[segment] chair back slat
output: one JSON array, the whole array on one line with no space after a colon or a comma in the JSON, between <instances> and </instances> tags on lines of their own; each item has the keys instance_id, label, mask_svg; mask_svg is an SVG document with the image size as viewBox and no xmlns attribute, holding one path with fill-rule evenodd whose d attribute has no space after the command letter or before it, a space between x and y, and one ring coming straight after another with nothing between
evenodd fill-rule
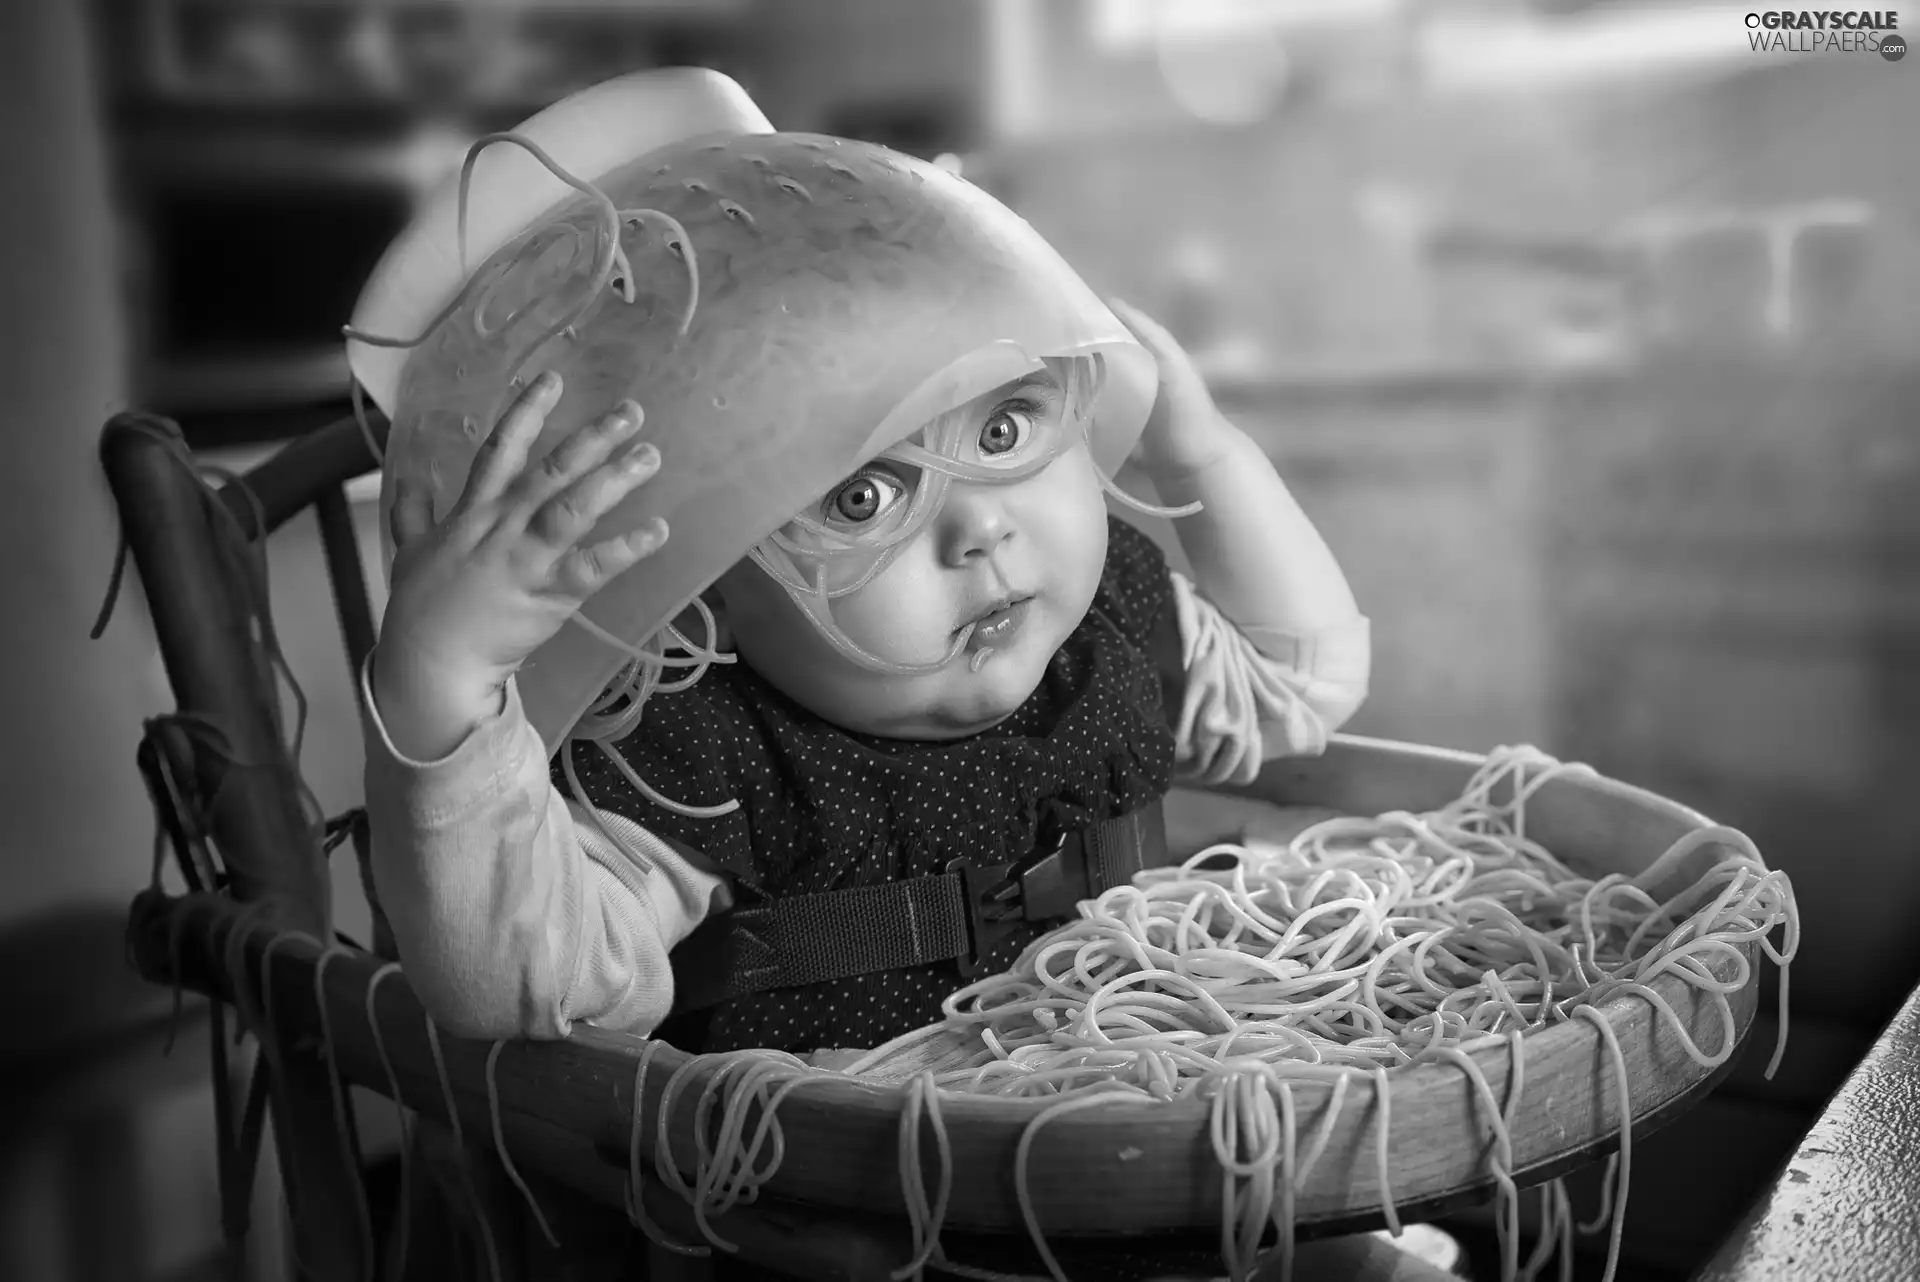
<instances>
[{"instance_id":1,"label":"chair back slat","mask_svg":"<svg viewBox=\"0 0 1920 1282\"><path fill-rule=\"evenodd\" d=\"M221 490L223 499L250 534L257 538L272 533L328 492L380 467L373 446L384 450L389 425L377 411L368 410L368 426L364 431L352 416L346 417L292 440L242 477L240 486L228 485ZM264 517L265 530L258 529L255 521Z\"/></svg>"},{"instance_id":2,"label":"chair back slat","mask_svg":"<svg viewBox=\"0 0 1920 1282\"><path fill-rule=\"evenodd\" d=\"M151 415L117 415L102 433L101 456L128 545L138 570L183 729L195 734L194 783L208 810L206 818L239 901L273 900L284 924L324 938L330 921L330 884L317 826L305 803L283 724L277 679L256 620L268 604L242 530L200 477L174 423Z\"/></svg>"},{"instance_id":3,"label":"chair back slat","mask_svg":"<svg viewBox=\"0 0 1920 1282\"><path fill-rule=\"evenodd\" d=\"M361 554L350 505L344 488L335 487L321 493L313 503L321 532L322 548L353 680L357 681L375 642L376 630Z\"/></svg>"}]
</instances>

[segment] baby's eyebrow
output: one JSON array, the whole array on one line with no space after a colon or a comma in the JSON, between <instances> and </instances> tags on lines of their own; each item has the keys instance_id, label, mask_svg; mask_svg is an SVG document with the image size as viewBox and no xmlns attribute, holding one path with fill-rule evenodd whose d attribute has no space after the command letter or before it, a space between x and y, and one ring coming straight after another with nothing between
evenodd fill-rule
<instances>
[{"instance_id":1,"label":"baby's eyebrow","mask_svg":"<svg viewBox=\"0 0 1920 1282\"><path fill-rule=\"evenodd\" d=\"M1032 372L1003 386L990 394L991 399L1002 400L1016 396L1024 392L1049 392L1058 394L1064 390L1057 379L1048 370L1043 369Z\"/></svg>"}]
</instances>

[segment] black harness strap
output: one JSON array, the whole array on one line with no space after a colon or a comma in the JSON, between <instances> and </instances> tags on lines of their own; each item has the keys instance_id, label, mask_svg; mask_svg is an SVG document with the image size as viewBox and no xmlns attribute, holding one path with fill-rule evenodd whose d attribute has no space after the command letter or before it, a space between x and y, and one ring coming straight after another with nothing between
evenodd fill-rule
<instances>
[{"instance_id":1,"label":"black harness strap","mask_svg":"<svg viewBox=\"0 0 1920 1282\"><path fill-rule=\"evenodd\" d=\"M988 954L1017 924L1047 922L1071 916L1077 903L1130 880L1135 872L1166 862L1163 808L1158 803L1066 836L1053 850L1012 863L984 866L956 859L943 874L746 904L711 918L673 950L677 1011L692 1010L763 991L808 985L857 975L951 961L968 977L979 973Z\"/></svg>"},{"instance_id":2,"label":"black harness strap","mask_svg":"<svg viewBox=\"0 0 1920 1282\"><path fill-rule=\"evenodd\" d=\"M982 866L957 858L939 875L747 904L710 918L672 951L678 1014L764 991L801 986L864 974L953 961L965 978L979 974L989 953L1020 923L1050 923L1072 915L1077 903L1130 880L1136 872L1168 862L1163 807L1158 800L1138 810L1066 835L1055 848L1012 863ZM1184 694L1184 662L1176 613L1169 604L1153 626L1146 645L1167 708L1177 708Z\"/></svg>"},{"instance_id":3,"label":"black harness strap","mask_svg":"<svg viewBox=\"0 0 1920 1282\"><path fill-rule=\"evenodd\" d=\"M1146 868L1162 866L1167 860L1167 847L1162 803L1156 802L1130 814L1095 825L1079 834L1083 845L1087 881L1093 891L1093 895L1075 896L1060 915L1070 913L1081 898L1091 898L1111 887L1129 883L1135 874Z\"/></svg>"}]
</instances>

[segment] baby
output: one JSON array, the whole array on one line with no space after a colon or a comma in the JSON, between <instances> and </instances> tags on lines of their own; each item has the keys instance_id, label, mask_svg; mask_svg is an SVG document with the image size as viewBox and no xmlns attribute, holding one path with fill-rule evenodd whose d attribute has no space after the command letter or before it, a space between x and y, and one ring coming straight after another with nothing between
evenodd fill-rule
<instances>
[{"instance_id":1,"label":"baby","mask_svg":"<svg viewBox=\"0 0 1920 1282\"><path fill-rule=\"evenodd\" d=\"M575 1022L664 1038L689 1051L870 1047L938 1018L941 1001L973 975L1003 969L1082 898L1158 857L1153 816L1175 778L1246 783L1267 758L1316 753L1365 698L1369 632L1337 563L1260 448L1221 415L1186 353L1151 319L1117 302L1113 308L1159 366L1157 397L1132 457L1170 507L1193 578L1172 570L1152 539L1109 513L1091 439L1108 387L1097 355L1041 353L1027 374L947 409L899 445L880 450L704 588L679 634L707 625L707 646L683 645L696 677L651 690L626 733L582 754L542 739L523 709L515 673L598 592L625 576L642 576L673 535L658 521L608 535L600 519L672 464L646 437L643 407L626 402L530 462L562 385L551 372L524 386L481 445L462 493L439 520L424 488L391 473L392 588L377 649L362 676L374 883L413 987L444 1029L476 1038L564 1037Z\"/></svg>"}]
</instances>

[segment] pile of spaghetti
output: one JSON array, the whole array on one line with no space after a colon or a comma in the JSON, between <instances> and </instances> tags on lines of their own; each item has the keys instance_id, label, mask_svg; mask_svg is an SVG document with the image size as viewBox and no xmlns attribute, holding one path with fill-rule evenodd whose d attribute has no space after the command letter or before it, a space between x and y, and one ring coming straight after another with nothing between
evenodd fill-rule
<instances>
[{"instance_id":1,"label":"pile of spaghetti","mask_svg":"<svg viewBox=\"0 0 1920 1282\"><path fill-rule=\"evenodd\" d=\"M943 1090L1010 1095L1056 1095L1103 1088L1172 1099L1215 1080L1224 1065L1250 1062L1396 1068L1430 1060L1479 1036L1543 1027L1623 991L1659 1000L1646 985L1664 973L1722 990L1714 963L1733 969L1736 989L1748 978L1741 948L1793 918L1786 874L1769 871L1746 836L1722 827L1697 829L1637 876L1582 877L1525 833L1525 803L1543 782L1575 769L1523 748L1491 757L1460 799L1437 813L1330 819L1306 829L1285 848L1217 846L1176 867L1153 869L1079 907L1080 919L1036 941L1011 970L963 989L945 1002L946 1022L890 1043L853 1067L869 1074L910 1058L916 1041L959 1029L971 1034L926 1068ZM1702 1066L1718 1065L1731 1046L1708 1052L1688 1040L1687 1049Z\"/></svg>"},{"instance_id":2,"label":"pile of spaghetti","mask_svg":"<svg viewBox=\"0 0 1920 1282\"><path fill-rule=\"evenodd\" d=\"M1437 811L1324 820L1281 847L1217 846L1178 867L1152 870L1080 907L1080 918L1030 945L1013 969L953 994L943 1019L830 1070L772 1053L733 1054L709 1080L702 1109L720 1103L736 1142L701 1149L697 1179L685 1181L663 1145L655 1150L657 1174L703 1211L724 1209L770 1177L778 1099L825 1071L902 1084L901 1178L918 1253L900 1276L940 1264L939 1231L952 1175L939 1097L955 1093L1042 1097L1049 1101L1025 1130L1015 1167L1016 1191L1036 1246L1054 1276L1064 1278L1033 1213L1024 1164L1037 1132L1058 1114L1131 1100L1143 1105L1197 1095L1210 1101L1213 1145L1227 1186L1220 1247L1230 1276L1248 1278L1271 1236L1285 1274L1292 1255L1293 1201L1325 1146L1350 1083L1373 1097L1379 1184L1389 1223L1395 1226L1387 1158L1391 1076L1424 1063L1453 1064L1470 1078L1494 1136L1490 1155L1505 1278L1534 1277L1558 1255L1563 1277L1571 1268L1573 1218L1563 1184L1543 1189L1544 1226L1537 1249L1522 1265L1509 1129L1523 1086L1525 1034L1564 1021L1590 1022L1612 1062L1621 1134L1600 1222L1611 1221L1608 1278L1616 1266L1631 1149L1625 1058L1600 1005L1626 993L1648 1001L1699 1065L1718 1067L1737 1044L1732 999L1751 979L1748 950L1757 945L1780 966L1783 1047L1787 967L1799 932L1790 885L1737 830L1700 827L1636 875L1583 876L1527 835L1527 801L1555 776L1592 773L1525 748L1496 751L1457 800ZM1723 1035L1703 1047L1653 982L1671 975L1720 1010ZM1492 1045L1511 1055L1508 1099L1500 1105L1469 1050ZM1293 1089L1311 1082L1333 1092L1312 1135L1298 1134ZM924 1188L920 1137L930 1128L942 1173L935 1189ZM635 1183L642 1177L636 1117Z\"/></svg>"}]
</instances>

